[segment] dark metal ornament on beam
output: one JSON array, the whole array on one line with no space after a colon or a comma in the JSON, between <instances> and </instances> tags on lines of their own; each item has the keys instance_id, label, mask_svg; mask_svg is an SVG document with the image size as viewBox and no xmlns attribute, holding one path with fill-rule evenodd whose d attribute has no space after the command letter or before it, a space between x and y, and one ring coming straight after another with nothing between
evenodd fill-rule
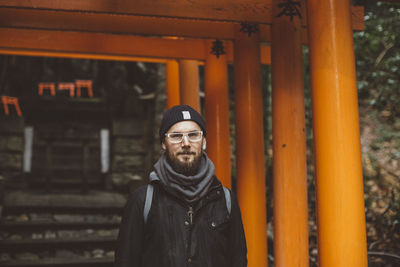
<instances>
[{"instance_id":1,"label":"dark metal ornament on beam","mask_svg":"<svg viewBox=\"0 0 400 267\"><path fill-rule=\"evenodd\" d=\"M222 42L223 41L221 41L217 39L218 40L216 40L212 43L212 47L211 54L215 55L218 59L220 55L226 54L225 49L224 51L224 46Z\"/></svg>"},{"instance_id":2,"label":"dark metal ornament on beam","mask_svg":"<svg viewBox=\"0 0 400 267\"><path fill-rule=\"evenodd\" d=\"M300 1L286 0L286 2L280 3L278 4L278 8L282 9L280 13L276 16L278 17L285 16L289 16L291 21L293 21L293 17L296 16L297 16L301 19L302 17L300 9L301 9L301 3Z\"/></svg>"},{"instance_id":3,"label":"dark metal ornament on beam","mask_svg":"<svg viewBox=\"0 0 400 267\"><path fill-rule=\"evenodd\" d=\"M259 32L259 28L258 24L252 23L241 23L241 25L240 32L244 32L248 34L248 38L249 37L254 33Z\"/></svg>"}]
</instances>

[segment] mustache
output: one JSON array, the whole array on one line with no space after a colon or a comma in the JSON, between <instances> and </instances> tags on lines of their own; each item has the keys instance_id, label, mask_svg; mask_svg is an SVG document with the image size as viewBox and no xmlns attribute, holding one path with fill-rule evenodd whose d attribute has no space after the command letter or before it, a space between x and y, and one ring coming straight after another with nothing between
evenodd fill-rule
<instances>
[{"instance_id":1,"label":"mustache","mask_svg":"<svg viewBox=\"0 0 400 267\"><path fill-rule=\"evenodd\" d=\"M195 155L196 153L192 151L181 151L176 154L178 155Z\"/></svg>"}]
</instances>

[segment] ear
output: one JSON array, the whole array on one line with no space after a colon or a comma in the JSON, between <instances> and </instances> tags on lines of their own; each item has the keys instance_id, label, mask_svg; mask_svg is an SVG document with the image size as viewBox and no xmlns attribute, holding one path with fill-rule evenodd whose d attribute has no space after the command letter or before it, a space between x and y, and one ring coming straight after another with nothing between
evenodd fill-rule
<instances>
[{"instance_id":1,"label":"ear","mask_svg":"<svg viewBox=\"0 0 400 267\"><path fill-rule=\"evenodd\" d=\"M205 150L206 150L206 140L204 137L203 142L202 149Z\"/></svg>"},{"instance_id":2,"label":"ear","mask_svg":"<svg viewBox=\"0 0 400 267\"><path fill-rule=\"evenodd\" d=\"M164 142L163 141L161 145L163 150L166 150L166 146Z\"/></svg>"}]
</instances>

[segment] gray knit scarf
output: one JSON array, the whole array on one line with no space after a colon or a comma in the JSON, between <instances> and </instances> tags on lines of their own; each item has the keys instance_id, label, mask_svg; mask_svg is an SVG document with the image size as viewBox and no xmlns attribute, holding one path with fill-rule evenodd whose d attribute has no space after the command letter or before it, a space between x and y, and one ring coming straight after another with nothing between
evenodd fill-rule
<instances>
[{"instance_id":1,"label":"gray knit scarf","mask_svg":"<svg viewBox=\"0 0 400 267\"><path fill-rule=\"evenodd\" d=\"M181 199L190 204L195 203L207 194L212 183L215 170L215 168L212 162L204 152L203 153L198 173L193 176L188 176L175 172L167 160L165 152L154 166L154 171L150 175L150 181L159 180L166 190Z\"/></svg>"}]
</instances>

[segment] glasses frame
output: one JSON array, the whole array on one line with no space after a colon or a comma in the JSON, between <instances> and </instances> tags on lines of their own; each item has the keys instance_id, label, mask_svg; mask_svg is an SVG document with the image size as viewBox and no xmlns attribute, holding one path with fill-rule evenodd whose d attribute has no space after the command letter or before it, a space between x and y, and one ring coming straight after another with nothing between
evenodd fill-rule
<instances>
[{"instance_id":1,"label":"glasses frame","mask_svg":"<svg viewBox=\"0 0 400 267\"><path fill-rule=\"evenodd\" d=\"M173 144L177 144L181 143L184 139L185 135L187 137L189 142L193 143L200 142L202 139L203 135L203 131L199 130L195 130L197 131L192 131L184 133L179 132L175 132L165 133L165 135L168 139L169 142ZM182 134L182 138L178 141L172 141L170 135L172 135L173 134ZM191 140L190 136L188 135L192 133L200 133L200 136L198 140Z\"/></svg>"}]
</instances>

